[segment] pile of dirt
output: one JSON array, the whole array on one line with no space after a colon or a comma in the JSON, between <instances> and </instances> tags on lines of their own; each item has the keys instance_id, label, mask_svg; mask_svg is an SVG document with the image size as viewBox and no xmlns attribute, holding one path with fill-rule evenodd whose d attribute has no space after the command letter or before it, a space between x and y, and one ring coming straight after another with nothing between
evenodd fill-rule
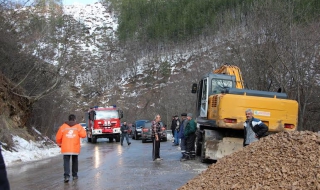
<instances>
[{"instance_id":1,"label":"pile of dirt","mask_svg":"<svg viewBox=\"0 0 320 190\"><path fill-rule=\"evenodd\" d=\"M252 144L235 153L218 160L216 164L210 165L207 170L203 172L180 188L178 190L203 189L268 189L272 190L277 189L315 189L320 190L320 135L316 133L308 131L301 132L295 131L293 132L283 132L271 135L262 139L258 142Z\"/></svg>"}]
</instances>

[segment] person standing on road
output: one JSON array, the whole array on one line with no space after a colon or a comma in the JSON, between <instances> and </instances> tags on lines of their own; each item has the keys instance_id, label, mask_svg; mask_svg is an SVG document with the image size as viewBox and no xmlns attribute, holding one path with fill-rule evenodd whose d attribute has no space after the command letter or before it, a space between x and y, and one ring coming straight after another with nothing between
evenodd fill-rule
<instances>
[{"instance_id":1,"label":"person standing on road","mask_svg":"<svg viewBox=\"0 0 320 190\"><path fill-rule=\"evenodd\" d=\"M152 153L153 161L159 161L163 159L161 158L160 157L160 140L161 124L160 126L161 116L158 114L157 114L152 122L152 134L153 148Z\"/></svg>"},{"instance_id":2,"label":"person standing on road","mask_svg":"<svg viewBox=\"0 0 320 190\"><path fill-rule=\"evenodd\" d=\"M247 109L245 112L247 120L244 123L244 139L243 146L246 146L254 142L258 141L261 137L265 136L268 130L268 126L264 124L261 120L258 119L253 117L253 112L251 109Z\"/></svg>"},{"instance_id":3,"label":"person standing on road","mask_svg":"<svg viewBox=\"0 0 320 190\"><path fill-rule=\"evenodd\" d=\"M61 147L61 153L63 154L64 166L64 182L68 183L70 176L70 157L72 157L72 172L73 180L79 179L78 178L78 156L80 153L80 138L85 138L86 136L86 132L82 126L78 123L76 121L76 117L74 114L70 114L68 118L69 121L66 121L59 129L56 135L56 141L59 147Z\"/></svg>"},{"instance_id":4,"label":"person standing on road","mask_svg":"<svg viewBox=\"0 0 320 190\"><path fill-rule=\"evenodd\" d=\"M180 128L179 129L180 125L180 120L177 114L176 116L175 114L174 119L172 123L172 127L174 128L174 142L173 146L179 146L179 139L178 135Z\"/></svg>"},{"instance_id":5,"label":"person standing on road","mask_svg":"<svg viewBox=\"0 0 320 190\"><path fill-rule=\"evenodd\" d=\"M0 189L3 190L10 190L10 186L7 176L6 166L4 160L2 153L2 147L1 147L2 145L0 141Z\"/></svg>"},{"instance_id":6,"label":"person standing on road","mask_svg":"<svg viewBox=\"0 0 320 190\"><path fill-rule=\"evenodd\" d=\"M174 135L175 129L174 124L175 116L172 116L171 128L172 132L173 141L172 141L174 144Z\"/></svg>"},{"instance_id":7,"label":"person standing on road","mask_svg":"<svg viewBox=\"0 0 320 190\"><path fill-rule=\"evenodd\" d=\"M120 129L122 133L121 136L121 146L123 146L123 141L125 137L126 139L126 141L129 146L131 143L129 140L128 134L129 126L128 127L126 122L123 122L123 124Z\"/></svg>"},{"instance_id":8,"label":"person standing on road","mask_svg":"<svg viewBox=\"0 0 320 190\"><path fill-rule=\"evenodd\" d=\"M186 143L184 133L185 128L188 122L187 118L186 120L187 114L188 113L182 113L181 116L181 120L179 132L179 138L181 139L180 141L180 145L182 157L181 157L180 161L184 161L182 160L186 159Z\"/></svg>"},{"instance_id":9,"label":"person standing on road","mask_svg":"<svg viewBox=\"0 0 320 190\"><path fill-rule=\"evenodd\" d=\"M186 155L185 159L180 160L183 161L191 159L195 159L195 148L196 128L197 130L196 124L192 118L192 114L188 112L187 117L188 122L184 131L184 135L186 139Z\"/></svg>"}]
</instances>

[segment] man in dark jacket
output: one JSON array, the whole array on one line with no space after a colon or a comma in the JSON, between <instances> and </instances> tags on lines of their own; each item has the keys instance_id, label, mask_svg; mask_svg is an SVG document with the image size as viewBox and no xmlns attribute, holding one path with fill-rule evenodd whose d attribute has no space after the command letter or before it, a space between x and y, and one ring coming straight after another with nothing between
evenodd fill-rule
<instances>
[{"instance_id":1,"label":"man in dark jacket","mask_svg":"<svg viewBox=\"0 0 320 190\"><path fill-rule=\"evenodd\" d=\"M126 137L126 141L129 146L131 143L129 140L128 133L129 129L130 129L126 122L123 122L123 124L120 129L121 131L121 146L123 146L124 137L125 139Z\"/></svg>"},{"instance_id":2,"label":"man in dark jacket","mask_svg":"<svg viewBox=\"0 0 320 190\"><path fill-rule=\"evenodd\" d=\"M176 116L175 114L174 119L172 123L172 128L174 128L174 142L173 146L179 146L179 139L178 135L180 128L179 129L180 125L180 120L177 114Z\"/></svg>"},{"instance_id":3,"label":"man in dark jacket","mask_svg":"<svg viewBox=\"0 0 320 190\"><path fill-rule=\"evenodd\" d=\"M195 159L195 142L196 134L195 134L197 129L196 124L192 118L192 114L188 112L187 117L188 122L184 131L184 135L186 140L186 151L185 155L187 156L180 161L183 161L191 159Z\"/></svg>"},{"instance_id":4,"label":"man in dark jacket","mask_svg":"<svg viewBox=\"0 0 320 190\"><path fill-rule=\"evenodd\" d=\"M178 135L180 139L180 145L182 157L181 157L180 161L183 161L186 157L186 143L184 133L185 128L188 122L187 118L185 117L187 117L187 113L182 113L181 116L181 122L180 124L179 135Z\"/></svg>"},{"instance_id":5,"label":"man in dark jacket","mask_svg":"<svg viewBox=\"0 0 320 190\"><path fill-rule=\"evenodd\" d=\"M253 117L253 112L251 109L247 109L245 113L246 115L247 120L244 123L244 139L243 146L246 146L254 142L258 141L261 137L265 136L268 130L268 126L265 125L262 121L258 119Z\"/></svg>"},{"instance_id":6,"label":"man in dark jacket","mask_svg":"<svg viewBox=\"0 0 320 190\"><path fill-rule=\"evenodd\" d=\"M0 142L0 189L3 190L10 190L10 187L9 182L7 177L7 173L5 163L2 155L1 146L2 146Z\"/></svg>"},{"instance_id":7,"label":"man in dark jacket","mask_svg":"<svg viewBox=\"0 0 320 190\"><path fill-rule=\"evenodd\" d=\"M174 136L175 126L174 127L175 123L174 125L175 121L174 122L175 118L176 117L172 116L172 120L171 124L172 136L174 140ZM174 141L173 140L173 142L174 142Z\"/></svg>"}]
</instances>

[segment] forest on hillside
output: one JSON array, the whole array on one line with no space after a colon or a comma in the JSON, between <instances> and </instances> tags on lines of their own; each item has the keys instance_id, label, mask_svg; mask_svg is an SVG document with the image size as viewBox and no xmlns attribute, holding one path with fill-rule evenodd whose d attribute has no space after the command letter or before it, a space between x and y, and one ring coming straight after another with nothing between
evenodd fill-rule
<instances>
[{"instance_id":1,"label":"forest on hillside","mask_svg":"<svg viewBox=\"0 0 320 190\"><path fill-rule=\"evenodd\" d=\"M188 79L189 83L182 86L189 90L191 81L197 82L200 76L221 65L227 63L239 66L244 76L247 88L268 91L276 91L279 87L293 99L299 101L299 130L307 129L315 131L319 130L319 104L317 100L319 96L319 33L319 18L320 2L316 0L287 0L283 1L269 0L260 0L256 1L248 0L212 0L194 1L190 0L170 1L126 0L114 5L120 13L118 34L120 42L137 46L146 47L146 51L158 55L164 52L173 52L177 47L181 50L202 48L217 45L211 54L217 54L215 59L203 60L205 55L198 56L194 64L198 64L197 69L193 72L198 78L194 79ZM182 93L178 97L188 97ZM189 98L188 102L193 101Z\"/></svg>"},{"instance_id":2,"label":"forest on hillside","mask_svg":"<svg viewBox=\"0 0 320 190\"><path fill-rule=\"evenodd\" d=\"M142 42L157 42L161 41L166 42L172 41L175 42L187 40L194 36L203 35L211 35L219 31L220 28L239 26L249 21L250 17L246 17L254 12L260 15L264 12L264 17L268 15L267 11L277 12L283 15L285 10L290 11L291 23L301 24L307 21L315 20L319 15L320 2L316 0L288 0L280 2L273 0L264 1L260 0L208 0L194 1L190 0L168 1L131 0L123 0L121 1L113 1L120 12L118 36L121 41L136 39ZM288 20L288 18L282 18Z\"/></svg>"},{"instance_id":3,"label":"forest on hillside","mask_svg":"<svg viewBox=\"0 0 320 190\"><path fill-rule=\"evenodd\" d=\"M90 37L80 23L63 14L62 1L37 0L31 4L0 0L0 71L15 85L11 90L18 96L26 98L31 112L29 120L25 127L30 129L33 125L40 131L49 136L55 132L56 127L66 120L65 115L75 111L80 116L88 106L104 99L107 93L109 100L114 102L124 98L120 105L124 110L126 120L132 120L138 112L140 117L145 118L156 112L167 116L165 123L170 124L171 116L177 114L183 110L193 112L195 105L195 97L190 95L191 85L203 75L221 64L228 63L240 67L247 88L260 90L275 91L280 87L287 93L290 99L298 100L299 106L299 130L320 131L320 104L318 100L320 95L320 56L319 52L320 34L320 2L316 0L208 0L194 1L190 0L172 1L126 0L107 0L103 2L109 5L108 10L116 12L118 19L117 41L112 41L112 46L101 50L113 52L104 55L98 60L71 48L77 40L86 40ZM135 74L142 58L146 67L145 91L138 96L144 105L140 111L136 105L137 99L122 97L123 88L118 83L120 77L129 72L129 90L133 90L139 76ZM189 58L182 61L174 62L175 56L187 53L193 52ZM89 82L78 78L89 72L92 77ZM181 69L171 72L172 62ZM191 64L192 71L184 69L187 64ZM155 84L166 84L161 89ZM105 43L110 43L110 39L105 37ZM23 90L14 91L18 88Z\"/></svg>"}]
</instances>

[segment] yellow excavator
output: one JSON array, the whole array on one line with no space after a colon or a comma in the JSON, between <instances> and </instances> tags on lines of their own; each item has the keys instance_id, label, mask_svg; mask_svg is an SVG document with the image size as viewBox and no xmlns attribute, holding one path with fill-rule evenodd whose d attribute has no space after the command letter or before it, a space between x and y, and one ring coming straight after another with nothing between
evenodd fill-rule
<instances>
[{"instance_id":1,"label":"yellow excavator","mask_svg":"<svg viewBox=\"0 0 320 190\"><path fill-rule=\"evenodd\" d=\"M298 113L298 105L297 101L287 99L286 93L254 90L244 89L244 84L240 69L236 66L226 64L206 75L196 84L192 84L192 93L197 93L197 123L196 152L202 162L210 160L217 160L238 150L242 149L243 145L244 130L243 123L246 121L245 112L249 108L253 110L254 116L264 122L269 127L269 133L274 133L284 131L293 131L297 129Z\"/></svg>"}]
</instances>

